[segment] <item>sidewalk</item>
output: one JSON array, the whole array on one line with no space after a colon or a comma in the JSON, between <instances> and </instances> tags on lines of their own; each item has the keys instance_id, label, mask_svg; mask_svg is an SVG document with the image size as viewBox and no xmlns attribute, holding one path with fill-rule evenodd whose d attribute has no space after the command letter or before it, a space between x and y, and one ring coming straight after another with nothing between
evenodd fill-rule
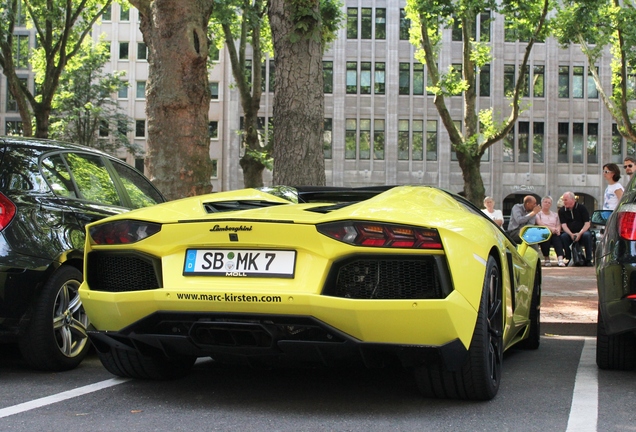
<instances>
[{"instance_id":1,"label":"sidewalk","mask_svg":"<svg viewBox=\"0 0 636 432\"><path fill-rule=\"evenodd\" d=\"M596 336L596 328L598 301L595 267L556 267L553 263L553 267L542 267L543 280L542 287L541 320L541 334L563 335Z\"/></svg>"}]
</instances>

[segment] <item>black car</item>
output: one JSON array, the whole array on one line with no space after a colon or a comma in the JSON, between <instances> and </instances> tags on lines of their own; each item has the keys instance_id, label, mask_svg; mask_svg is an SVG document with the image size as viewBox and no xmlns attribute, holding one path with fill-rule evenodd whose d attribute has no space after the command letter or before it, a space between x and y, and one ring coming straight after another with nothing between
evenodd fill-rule
<instances>
[{"instance_id":1,"label":"black car","mask_svg":"<svg viewBox=\"0 0 636 432\"><path fill-rule=\"evenodd\" d=\"M602 369L630 370L636 368L636 188L633 180L625 191L615 211L597 210L592 215L591 224L605 226L596 246L595 260L599 301L599 309L597 327L597 365Z\"/></svg>"},{"instance_id":2,"label":"black car","mask_svg":"<svg viewBox=\"0 0 636 432\"><path fill-rule=\"evenodd\" d=\"M82 281L83 257L86 224L114 214L163 202L165 198L140 172L119 160L104 153L81 146L48 140L13 137L0 137L0 343L17 343L26 362L34 368L45 370L67 370L76 367L86 355L90 347L86 332L88 321L77 291Z\"/></svg>"}]
</instances>

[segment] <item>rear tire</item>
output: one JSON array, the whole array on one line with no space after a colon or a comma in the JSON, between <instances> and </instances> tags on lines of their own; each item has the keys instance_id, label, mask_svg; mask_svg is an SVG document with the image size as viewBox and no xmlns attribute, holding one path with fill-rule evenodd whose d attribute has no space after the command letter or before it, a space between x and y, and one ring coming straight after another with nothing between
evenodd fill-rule
<instances>
[{"instance_id":1,"label":"rear tire","mask_svg":"<svg viewBox=\"0 0 636 432\"><path fill-rule=\"evenodd\" d=\"M196 360L196 357L184 356L170 358L163 356L159 357L143 355L136 351L121 349L110 347L109 351L103 352L98 351L98 355L104 367L113 374L121 377L151 380L165 380L181 378L189 374L192 367Z\"/></svg>"},{"instance_id":2,"label":"rear tire","mask_svg":"<svg viewBox=\"0 0 636 432\"><path fill-rule=\"evenodd\" d=\"M636 339L633 333L626 333L614 335L607 335L602 314L599 307L597 326L597 344L596 359L597 365L600 369L613 370L633 370L636 366Z\"/></svg>"},{"instance_id":3,"label":"rear tire","mask_svg":"<svg viewBox=\"0 0 636 432\"><path fill-rule=\"evenodd\" d=\"M31 319L25 333L21 338L19 342L20 351L27 364L36 369L51 371L65 371L77 367L86 356L91 346L86 331L89 321L81 303L78 290L83 279L82 274L79 270L71 266L63 266L54 272L50 279L46 282L38 296L34 301Z\"/></svg>"},{"instance_id":4,"label":"rear tire","mask_svg":"<svg viewBox=\"0 0 636 432\"><path fill-rule=\"evenodd\" d=\"M486 268L486 274L482 290L482 295L476 323L466 362L459 371L447 371L443 365L424 365L416 367L414 371L416 382L421 393L426 397L430 397L477 400L490 400L497 394L501 378L503 351L503 331L502 286L500 273L498 265L493 257L489 257Z\"/></svg>"}]
</instances>

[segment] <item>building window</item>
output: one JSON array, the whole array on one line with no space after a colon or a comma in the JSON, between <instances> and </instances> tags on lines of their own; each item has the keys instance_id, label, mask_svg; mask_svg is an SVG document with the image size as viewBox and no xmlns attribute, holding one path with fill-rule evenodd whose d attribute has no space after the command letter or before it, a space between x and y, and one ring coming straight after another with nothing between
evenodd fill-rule
<instances>
[{"instance_id":1,"label":"building window","mask_svg":"<svg viewBox=\"0 0 636 432\"><path fill-rule=\"evenodd\" d=\"M144 173L145 167L145 159L143 158L135 158L135 160L134 165L137 170L143 173Z\"/></svg>"},{"instance_id":2,"label":"building window","mask_svg":"<svg viewBox=\"0 0 636 432\"><path fill-rule=\"evenodd\" d=\"M510 97L514 94L515 86L515 65L504 65L504 76L503 80L504 88L504 94L506 97Z\"/></svg>"},{"instance_id":3,"label":"building window","mask_svg":"<svg viewBox=\"0 0 636 432\"><path fill-rule=\"evenodd\" d=\"M363 159L365 160L370 159L371 135L371 119L361 119L359 123L360 124L359 137L359 159Z\"/></svg>"},{"instance_id":4,"label":"building window","mask_svg":"<svg viewBox=\"0 0 636 432\"><path fill-rule=\"evenodd\" d=\"M491 79L490 74L490 64L486 64L481 67L479 77L479 96L486 97L490 96L490 83Z\"/></svg>"},{"instance_id":5,"label":"building window","mask_svg":"<svg viewBox=\"0 0 636 432\"><path fill-rule=\"evenodd\" d=\"M385 62L375 62L374 89L374 94L385 94Z\"/></svg>"},{"instance_id":6,"label":"building window","mask_svg":"<svg viewBox=\"0 0 636 432\"><path fill-rule=\"evenodd\" d=\"M13 47L12 51L14 56L13 61L16 69L29 69L29 35L22 35L14 34L13 37Z\"/></svg>"},{"instance_id":7,"label":"building window","mask_svg":"<svg viewBox=\"0 0 636 432\"><path fill-rule=\"evenodd\" d=\"M5 81L7 85L6 86L6 92L7 96L6 101L6 112L19 112L18 108L17 101L11 92L9 88L9 85L7 81ZM27 84L27 78L19 78L20 84L26 86Z\"/></svg>"},{"instance_id":8,"label":"building window","mask_svg":"<svg viewBox=\"0 0 636 432\"><path fill-rule=\"evenodd\" d=\"M268 92L273 93L275 88L275 64L274 60L270 59L268 63L269 65L269 75L268 88Z\"/></svg>"},{"instance_id":9,"label":"building window","mask_svg":"<svg viewBox=\"0 0 636 432\"><path fill-rule=\"evenodd\" d=\"M529 162L529 122L523 122L519 121L518 124L517 145L518 151L518 162Z\"/></svg>"},{"instance_id":10,"label":"building window","mask_svg":"<svg viewBox=\"0 0 636 432\"><path fill-rule=\"evenodd\" d=\"M584 147L584 123L573 123L573 127L572 152L573 157L572 158L572 163L583 163Z\"/></svg>"},{"instance_id":11,"label":"building window","mask_svg":"<svg viewBox=\"0 0 636 432\"><path fill-rule=\"evenodd\" d=\"M526 65L523 70L524 70L523 80L523 84L520 89L521 97L529 97L530 93L530 69L528 65Z\"/></svg>"},{"instance_id":12,"label":"building window","mask_svg":"<svg viewBox=\"0 0 636 432\"><path fill-rule=\"evenodd\" d=\"M137 45L137 59L140 60L147 60L147 47L145 43L143 42L138 42Z\"/></svg>"},{"instance_id":13,"label":"building window","mask_svg":"<svg viewBox=\"0 0 636 432\"><path fill-rule=\"evenodd\" d=\"M210 121L209 124L209 138L212 139L218 139L218 121Z\"/></svg>"},{"instance_id":14,"label":"building window","mask_svg":"<svg viewBox=\"0 0 636 432\"><path fill-rule=\"evenodd\" d=\"M244 66L245 72L245 76L246 84L249 90L251 90L252 86L253 79L252 74L252 60L250 59L246 59L244 64L246 65Z\"/></svg>"},{"instance_id":15,"label":"building window","mask_svg":"<svg viewBox=\"0 0 636 432\"><path fill-rule=\"evenodd\" d=\"M139 119L135 121L135 137L138 138L142 138L146 136L145 128L146 122L145 120L139 120Z\"/></svg>"},{"instance_id":16,"label":"building window","mask_svg":"<svg viewBox=\"0 0 636 432\"><path fill-rule=\"evenodd\" d=\"M211 162L212 167L211 168L211 178L216 179L218 178L218 160L216 159L212 159Z\"/></svg>"},{"instance_id":17,"label":"building window","mask_svg":"<svg viewBox=\"0 0 636 432\"><path fill-rule=\"evenodd\" d=\"M119 59L122 60L128 60L129 58L129 43L127 42L120 42L119 45Z\"/></svg>"},{"instance_id":18,"label":"building window","mask_svg":"<svg viewBox=\"0 0 636 432\"><path fill-rule=\"evenodd\" d=\"M358 39L358 8L347 8L347 39Z\"/></svg>"},{"instance_id":19,"label":"building window","mask_svg":"<svg viewBox=\"0 0 636 432\"><path fill-rule=\"evenodd\" d=\"M18 120L9 120L5 121L5 135L12 136L23 136L23 132L22 121Z\"/></svg>"},{"instance_id":20,"label":"building window","mask_svg":"<svg viewBox=\"0 0 636 432\"><path fill-rule=\"evenodd\" d=\"M375 39L382 40L386 39L386 9L382 8L377 8L375 11Z\"/></svg>"},{"instance_id":21,"label":"building window","mask_svg":"<svg viewBox=\"0 0 636 432\"><path fill-rule=\"evenodd\" d=\"M108 5L110 6L107 6L102 14L102 21L111 21L112 19L112 5Z\"/></svg>"},{"instance_id":22,"label":"building window","mask_svg":"<svg viewBox=\"0 0 636 432\"><path fill-rule=\"evenodd\" d=\"M345 159L356 159L356 149L357 123L357 119L346 119L345 140Z\"/></svg>"},{"instance_id":23,"label":"building window","mask_svg":"<svg viewBox=\"0 0 636 432\"><path fill-rule=\"evenodd\" d=\"M453 23L451 35L452 41L457 41L455 42L463 41L463 34L461 25L461 21L458 17L454 16Z\"/></svg>"},{"instance_id":24,"label":"building window","mask_svg":"<svg viewBox=\"0 0 636 432\"><path fill-rule=\"evenodd\" d=\"M437 127L437 120L428 120L427 123L426 152L427 150L427 161L436 161L437 159L438 134Z\"/></svg>"},{"instance_id":25,"label":"building window","mask_svg":"<svg viewBox=\"0 0 636 432\"><path fill-rule=\"evenodd\" d=\"M400 9L400 18L399 39L402 40L409 40L410 38L410 26L411 24L410 19L407 18L405 9Z\"/></svg>"},{"instance_id":26,"label":"building window","mask_svg":"<svg viewBox=\"0 0 636 432\"><path fill-rule=\"evenodd\" d=\"M491 13L488 9L480 14L480 33L479 37L481 42L490 42L491 38Z\"/></svg>"},{"instance_id":27,"label":"building window","mask_svg":"<svg viewBox=\"0 0 636 432\"><path fill-rule=\"evenodd\" d=\"M360 94L371 94L371 62L361 62L360 67Z\"/></svg>"},{"instance_id":28,"label":"building window","mask_svg":"<svg viewBox=\"0 0 636 432\"><path fill-rule=\"evenodd\" d=\"M346 62L346 94L357 94L357 62Z\"/></svg>"},{"instance_id":29,"label":"building window","mask_svg":"<svg viewBox=\"0 0 636 432\"><path fill-rule=\"evenodd\" d=\"M424 65L419 62L413 64L413 95L424 95Z\"/></svg>"},{"instance_id":30,"label":"building window","mask_svg":"<svg viewBox=\"0 0 636 432\"><path fill-rule=\"evenodd\" d=\"M559 66L558 85L558 94L559 98L569 98L569 66Z\"/></svg>"},{"instance_id":31,"label":"building window","mask_svg":"<svg viewBox=\"0 0 636 432\"><path fill-rule=\"evenodd\" d=\"M218 100L219 98L219 83L217 82L210 82L209 86L212 100Z\"/></svg>"},{"instance_id":32,"label":"building window","mask_svg":"<svg viewBox=\"0 0 636 432\"><path fill-rule=\"evenodd\" d=\"M209 60L213 62L218 62L220 59L220 50L217 46L213 44L209 44Z\"/></svg>"},{"instance_id":33,"label":"building window","mask_svg":"<svg viewBox=\"0 0 636 432\"><path fill-rule=\"evenodd\" d=\"M333 94L333 61L323 61L323 88L325 94Z\"/></svg>"},{"instance_id":34,"label":"building window","mask_svg":"<svg viewBox=\"0 0 636 432\"><path fill-rule=\"evenodd\" d=\"M533 69L533 79L532 83L533 89L533 97L538 97L543 98L545 95L545 65L535 65Z\"/></svg>"},{"instance_id":35,"label":"building window","mask_svg":"<svg viewBox=\"0 0 636 432\"><path fill-rule=\"evenodd\" d=\"M146 85L146 81L137 81L136 84L136 98L139 99L144 99L145 97Z\"/></svg>"},{"instance_id":36,"label":"building window","mask_svg":"<svg viewBox=\"0 0 636 432\"><path fill-rule=\"evenodd\" d=\"M612 124L612 149L611 162L621 164L624 159L622 155L623 153L623 141L624 141L622 136L618 130L617 124ZM634 153L633 150L631 156L634 157Z\"/></svg>"},{"instance_id":37,"label":"building window","mask_svg":"<svg viewBox=\"0 0 636 432\"><path fill-rule=\"evenodd\" d=\"M327 117L324 121L323 144L323 151L325 159L332 159L332 119Z\"/></svg>"},{"instance_id":38,"label":"building window","mask_svg":"<svg viewBox=\"0 0 636 432\"><path fill-rule=\"evenodd\" d=\"M409 160L409 120L398 120L398 160Z\"/></svg>"},{"instance_id":39,"label":"building window","mask_svg":"<svg viewBox=\"0 0 636 432\"><path fill-rule=\"evenodd\" d=\"M583 90L584 82L584 66L573 66L572 89L572 98L583 98L584 94L584 88Z\"/></svg>"},{"instance_id":40,"label":"building window","mask_svg":"<svg viewBox=\"0 0 636 432\"><path fill-rule=\"evenodd\" d=\"M107 121L103 120L101 120L99 125L99 129L98 134L100 138L105 138L109 136L109 125Z\"/></svg>"},{"instance_id":41,"label":"building window","mask_svg":"<svg viewBox=\"0 0 636 432\"><path fill-rule=\"evenodd\" d=\"M129 88L128 83L127 81L123 81L121 86L118 91L118 99L127 99L128 97L128 90Z\"/></svg>"},{"instance_id":42,"label":"building window","mask_svg":"<svg viewBox=\"0 0 636 432\"><path fill-rule=\"evenodd\" d=\"M119 135L123 135L125 136L127 135L129 131L128 126L128 122L125 120L118 120L117 123L117 131Z\"/></svg>"},{"instance_id":43,"label":"building window","mask_svg":"<svg viewBox=\"0 0 636 432\"><path fill-rule=\"evenodd\" d=\"M587 90L587 97L591 99L597 99L598 97L598 90L592 74L591 67L589 70L588 68ZM595 67L595 68L598 74L598 67Z\"/></svg>"},{"instance_id":44,"label":"building window","mask_svg":"<svg viewBox=\"0 0 636 432\"><path fill-rule=\"evenodd\" d=\"M588 123L587 138L587 164L598 163L598 123Z\"/></svg>"},{"instance_id":45,"label":"building window","mask_svg":"<svg viewBox=\"0 0 636 432\"><path fill-rule=\"evenodd\" d=\"M384 160L385 154L385 121L382 119L374 119L374 130L373 145L374 159L379 160Z\"/></svg>"},{"instance_id":46,"label":"building window","mask_svg":"<svg viewBox=\"0 0 636 432\"><path fill-rule=\"evenodd\" d=\"M561 121L558 125L558 137L557 141L558 145L558 163L568 163L569 159L568 149L569 135L569 124Z\"/></svg>"},{"instance_id":47,"label":"building window","mask_svg":"<svg viewBox=\"0 0 636 432\"><path fill-rule=\"evenodd\" d=\"M514 162L515 148L514 141L515 143L514 136L514 126L504 138L503 141L503 162Z\"/></svg>"},{"instance_id":48,"label":"building window","mask_svg":"<svg viewBox=\"0 0 636 432\"><path fill-rule=\"evenodd\" d=\"M360 26L360 39L372 39L372 8L361 8L360 21L361 21Z\"/></svg>"},{"instance_id":49,"label":"building window","mask_svg":"<svg viewBox=\"0 0 636 432\"><path fill-rule=\"evenodd\" d=\"M544 139L545 141L544 132L544 122L533 122L533 163L544 163Z\"/></svg>"},{"instance_id":50,"label":"building window","mask_svg":"<svg viewBox=\"0 0 636 432\"><path fill-rule=\"evenodd\" d=\"M399 95L410 95L410 63L399 63Z\"/></svg>"},{"instance_id":51,"label":"building window","mask_svg":"<svg viewBox=\"0 0 636 432\"><path fill-rule=\"evenodd\" d=\"M424 124L423 120L413 120L411 125L412 127L412 146L411 159L417 161L423 160L424 134L423 124Z\"/></svg>"},{"instance_id":52,"label":"building window","mask_svg":"<svg viewBox=\"0 0 636 432\"><path fill-rule=\"evenodd\" d=\"M120 21L129 21L130 19L130 10L128 5L126 4L120 3Z\"/></svg>"}]
</instances>

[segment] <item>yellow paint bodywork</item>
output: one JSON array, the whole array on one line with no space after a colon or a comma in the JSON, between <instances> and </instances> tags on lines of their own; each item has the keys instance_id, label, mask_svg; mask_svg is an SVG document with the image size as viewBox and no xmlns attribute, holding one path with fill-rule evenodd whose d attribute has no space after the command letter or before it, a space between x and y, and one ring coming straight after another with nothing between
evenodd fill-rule
<instances>
[{"instance_id":1,"label":"yellow paint bodywork","mask_svg":"<svg viewBox=\"0 0 636 432\"><path fill-rule=\"evenodd\" d=\"M261 209L207 214L202 204L214 201L249 199L279 200L269 195L250 189L189 198L135 211L103 220L89 227L115 220L132 219L162 223L161 232L132 245L94 245L88 235L85 253L100 250L133 250L162 259L163 289L114 293L91 290L86 281L80 287L80 296L93 326L99 331L118 331L157 311L214 312L311 316L363 342L438 346L459 339L468 349L476 321L488 256L493 255L501 268L503 287L504 340L507 346L519 339L519 331L526 326L537 259L537 253L530 247L523 257L496 226L488 220L467 210L445 193L433 188L405 186L392 189L368 200L326 213L308 211L319 204L286 204ZM330 268L335 261L358 254L383 255L389 252L396 255L443 255L447 259L454 290L445 298L433 300L365 300L340 298L320 295ZM267 278L182 275L187 248L275 249L297 251L294 278ZM338 220L382 221L438 229L444 250L389 249L352 246L317 233L316 224ZM228 231L211 231L216 226L250 226L250 231L237 231L239 242L229 242ZM512 257L517 290L512 290L506 250ZM278 301L259 301L272 298ZM514 295L516 308L512 309Z\"/></svg>"}]
</instances>

